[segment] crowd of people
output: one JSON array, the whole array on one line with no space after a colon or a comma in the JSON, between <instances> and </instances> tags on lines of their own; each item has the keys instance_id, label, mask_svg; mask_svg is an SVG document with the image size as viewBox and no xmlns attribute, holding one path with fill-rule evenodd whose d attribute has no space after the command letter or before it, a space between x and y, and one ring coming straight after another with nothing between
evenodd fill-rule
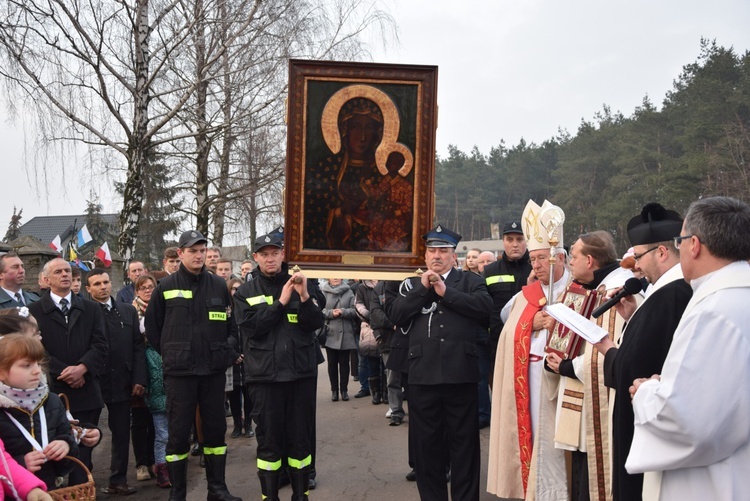
<instances>
[{"instance_id":1,"label":"crowd of people","mask_svg":"<svg viewBox=\"0 0 750 501\"><path fill-rule=\"evenodd\" d=\"M108 495L128 495L137 491L127 482L131 443L137 480L154 480L174 500L186 499L188 455L201 455L209 500L235 501L225 481L227 416L233 418L232 438L256 437L256 468L264 500L278 500L281 485L291 483L293 500L305 500L316 484L316 396L318 365L326 361L332 402L350 400L349 381L359 382L352 396L387 405L388 425L401 426L408 415L407 475L423 500L478 500L480 495L480 429L490 427L487 491L501 498L555 500L743 499L750 486L750 427L746 424L750 411L750 315L742 303L750 299L750 206L731 198L715 197L694 202L684 217L653 202L626 223L631 247L620 260L611 233L592 230L566 242L562 221L549 221L550 205L529 201L519 219L504 224L502 255L470 249L461 267L455 252L462 236L439 224L424 235L426 272L403 281L310 279L284 262L283 227L258 238L236 277L231 263L196 230L187 231L164 254L163 269L150 271L138 260L128 263L129 284L114 295L108 270L96 268L83 275L77 292L72 265L59 257L44 264L41 295L24 289L25 263L14 252L0 256L0 480L7 495L34 500L50 499L46 491L88 481L84 472L64 459L72 455L92 469L92 450L104 437L98 421L106 405L111 449ZM564 303L600 334L589 342L553 315L552 304ZM617 294L609 306L591 310Z\"/></svg>"}]
</instances>

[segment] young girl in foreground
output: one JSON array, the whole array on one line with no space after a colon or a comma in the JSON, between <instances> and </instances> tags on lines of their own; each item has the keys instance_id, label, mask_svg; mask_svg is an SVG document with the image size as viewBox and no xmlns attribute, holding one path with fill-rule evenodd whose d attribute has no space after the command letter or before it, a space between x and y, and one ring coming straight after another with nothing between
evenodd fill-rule
<instances>
[{"instance_id":1,"label":"young girl in foreground","mask_svg":"<svg viewBox=\"0 0 750 501\"><path fill-rule=\"evenodd\" d=\"M36 319L31 315L26 307L14 308L0 309L0 336L11 334L22 334L27 337L36 339L41 341L42 337ZM84 446L94 448L101 440L101 432L99 428L89 423L81 423L68 413L66 413L67 417L71 424L76 443L83 444ZM43 373L40 378L42 382L47 382L46 375Z\"/></svg>"},{"instance_id":2,"label":"young girl in foreground","mask_svg":"<svg viewBox=\"0 0 750 501\"><path fill-rule=\"evenodd\" d=\"M59 462L67 455L78 455L78 450L63 403L57 395L50 393L42 373L41 363L45 354L41 341L19 334L9 334L0 338L0 432L7 452L21 465L45 482L49 489L54 489L56 477L65 475L70 468Z\"/></svg>"}]
</instances>

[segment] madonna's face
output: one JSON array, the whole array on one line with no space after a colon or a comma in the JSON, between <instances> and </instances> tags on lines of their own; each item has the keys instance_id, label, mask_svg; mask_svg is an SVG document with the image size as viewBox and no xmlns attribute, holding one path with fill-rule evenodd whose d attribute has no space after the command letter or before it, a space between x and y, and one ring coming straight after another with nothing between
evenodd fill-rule
<instances>
[{"instance_id":1,"label":"madonna's face","mask_svg":"<svg viewBox=\"0 0 750 501\"><path fill-rule=\"evenodd\" d=\"M373 156L376 148L380 141L379 130L379 123L366 115L356 115L346 122L347 132L347 147L350 158L357 159L362 159Z\"/></svg>"}]
</instances>

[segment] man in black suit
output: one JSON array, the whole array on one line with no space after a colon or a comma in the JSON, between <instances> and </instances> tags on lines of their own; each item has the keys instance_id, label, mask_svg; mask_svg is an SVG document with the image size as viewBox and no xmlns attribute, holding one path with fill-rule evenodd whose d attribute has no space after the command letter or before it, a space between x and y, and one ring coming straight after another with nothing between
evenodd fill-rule
<instances>
[{"instance_id":1,"label":"man in black suit","mask_svg":"<svg viewBox=\"0 0 750 501\"><path fill-rule=\"evenodd\" d=\"M70 264L61 258L56 258L45 264L43 271L45 282L50 290L28 308L36 319L43 334L42 342L49 356L49 380L50 390L55 393L64 393L69 397L71 414L81 422L97 425L104 404L98 379L103 375L108 353L108 346L104 328L104 318L100 307L95 303L71 293L72 276ZM92 470L90 448L80 445L80 460ZM71 485L87 482L87 478L80 470L74 469L70 479Z\"/></svg>"},{"instance_id":2,"label":"man in black suit","mask_svg":"<svg viewBox=\"0 0 750 501\"><path fill-rule=\"evenodd\" d=\"M137 312L133 306L120 302L116 302L111 296L112 285L109 276L103 269L96 268L88 272L86 289L92 299L100 305L105 319L105 330L109 344L109 354L105 372L100 379L103 398L108 410L108 422L112 437L110 476L109 486L104 491L110 494L131 494L137 491L127 485L127 477L130 437L131 396L143 396L147 382L147 377L144 340L140 332Z\"/></svg>"},{"instance_id":3,"label":"man in black suit","mask_svg":"<svg viewBox=\"0 0 750 501\"><path fill-rule=\"evenodd\" d=\"M449 465L452 473L451 499L479 499L480 452L478 426L478 402L477 385L479 378L477 340L485 336L493 303L481 276L455 269L456 259L455 248L461 236L439 225L425 235L427 271L417 278L406 279L397 295L386 293L385 312L394 324L404 326L411 324L409 331L409 396L410 418L414 431L414 459L418 488L422 499L448 501L445 473ZM445 433L450 435L449 455L444 453Z\"/></svg>"},{"instance_id":4,"label":"man in black suit","mask_svg":"<svg viewBox=\"0 0 750 501\"><path fill-rule=\"evenodd\" d=\"M22 290L25 278L25 269L22 261L17 254L11 252L0 256L0 309L28 306L39 299L39 296L31 292Z\"/></svg>"}]
</instances>

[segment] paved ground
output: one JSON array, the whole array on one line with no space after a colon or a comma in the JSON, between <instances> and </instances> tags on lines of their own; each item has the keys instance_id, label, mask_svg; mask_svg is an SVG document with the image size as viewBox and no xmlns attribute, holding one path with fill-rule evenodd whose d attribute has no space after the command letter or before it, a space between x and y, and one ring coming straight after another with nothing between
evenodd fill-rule
<instances>
[{"instance_id":1,"label":"paved ground","mask_svg":"<svg viewBox=\"0 0 750 501\"><path fill-rule=\"evenodd\" d=\"M317 449L318 488L310 493L310 499L327 500L368 501L372 500L403 501L419 500L416 484L405 480L404 476L409 470L407 463L407 437L408 415L403 425L391 428L385 416L387 405L372 405L370 398L354 399L353 395L359 390L359 382L350 381L349 392L352 397L349 402L331 402L326 367L322 364L318 384ZM247 501L261 499L259 483L255 467L255 453L256 443L254 438L230 438L227 432L228 457L227 466L227 483L231 492ZM98 488L108 484L109 450L105 408L101 422L106 437L94 453L94 476ZM134 500L167 500L169 489L159 489L153 481L139 482L135 480L134 464L131 458L130 484L140 490L128 499ZM190 457L188 501L197 501L206 499L206 486L204 470L199 467L197 458ZM482 451L481 491L480 500L485 501L498 499L486 492L486 471L489 428L480 431ZM291 489L287 486L281 490L281 500L291 498ZM99 494L100 499L120 497ZM229 432L232 418L228 418Z\"/></svg>"}]
</instances>

